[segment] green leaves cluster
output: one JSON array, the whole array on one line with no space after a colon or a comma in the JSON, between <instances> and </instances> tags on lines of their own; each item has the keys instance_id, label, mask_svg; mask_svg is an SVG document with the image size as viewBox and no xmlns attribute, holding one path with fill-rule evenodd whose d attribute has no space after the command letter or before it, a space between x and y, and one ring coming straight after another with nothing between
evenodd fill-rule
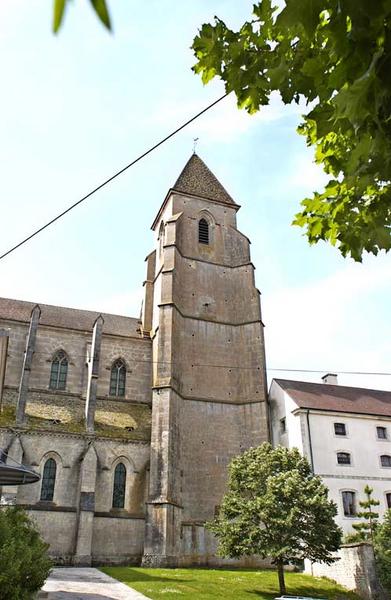
<instances>
[{"instance_id":1,"label":"green leaves cluster","mask_svg":"<svg viewBox=\"0 0 391 600\"><path fill-rule=\"evenodd\" d=\"M14 506L0 509L0 600L29 600L42 586L50 571L51 562L47 554L48 545L42 541L39 534L28 517L26 512L19 507Z\"/></svg>"},{"instance_id":2,"label":"green leaves cluster","mask_svg":"<svg viewBox=\"0 0 391 600\"><path fill-rule=\"evenodd\" d=\"M364 491L366 499L359 502L360 507L363 509L357 513L357 517L363 519L363 521L352 525L353 529L357 532L356 541L369 541L373 542L375 532L378 524L379 514L373 511L373 507L379 506L380 502L372 497L373 490L370 486L366 485Z\"/></svg>"},{"instance_id":3,"label":"green leaves cluster","mask_svg":"<svg viewBox=\"0 0 391 600\"><path fill-rule=\"evenodd\" d=\"M62 24L64 18L65 12L67 6L71 0L54 0L53 9L53 29L54 33L57 33ZM105 26L107 29L111 30L111 23L109 13L106 2L106 0L89 0L95 12L100 20Z\"/></svg>"},{"instance_id":4,"label":"green leaves cluster","mask_svg":"<svg viewBox=\"0 0 391 600\"><path fill-rule=\"evenodd\" d=\"M235 91L239 107L253 113L268 104L272 91L279 91L283 102L287 104L305 99L311 107L298 131L306 136L307 144L315 148L315 161L323 166L330 179L323 192L315 192L313 196L302 201L302 208L293 223L305 228L310 244L325 240L338 247L342 254L360 261L364 251L376 254L382 249L388 251L391 247L391 0L343 0L285 0L285 6L279 13L270 0L263 0L253 6L253 18L243 24L239 31L230 30L223 21L216 17L214 24L203 24L192 46L198 62L193 68L205 84L216 76L224 81L227 92Z\"/></svg>"},{"instance_id":5,"label":"green leaves cluster","mask_svg":"<svg viewBox=\"0 0 391 600\"><path fill-rule=\"evenodd\" d=\"M231 461L229 469L228 493L223 498L218 517L207 526L219 539L219 555L236 558L245 555L257 555L263 558L271 558L281 573L283 563L307 558L314 561L330 563L335 560L330 553L339 548L341 540L341 531L334 521L337 510L335 503L328 499L328 491L318 476L313 475L308 461L295 449L290 450L280 446L274 449L267 442L258 447L251 449Z\"/></svg>"},{"instance_id":6,"label":"green leaves cluster","mask_svg":"<svg viewBox=\"0 0 391 600\"><path fill-rule=\"evenodd\" d=\"M374 543L377 569L381 583L387 591L391 593L391 509L386 512L383 522L377 527Z\"/></svg>"}]
</instances>

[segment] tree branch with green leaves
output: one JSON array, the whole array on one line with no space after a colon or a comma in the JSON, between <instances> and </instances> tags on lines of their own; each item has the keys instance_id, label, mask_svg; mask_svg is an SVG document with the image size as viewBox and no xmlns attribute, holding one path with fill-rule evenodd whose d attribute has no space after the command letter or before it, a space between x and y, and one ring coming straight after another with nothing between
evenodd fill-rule
<instances>
[{"instance_id":1,"label":"tree branch with green leaves","mask_svg":"<svg viewBox=\"0 0 391 600\"><path fill-rule=\"evenodd\" d=\"M228 491L223 499L218 516L206 526L218 537L220 556L236 558L246 555L254 555L272 560L277 568L279 578L280 594L286 594L283 565L289 562L296 562L307 558L313 561L331 563L336 560L332 553L338 549L340 545L342 532L334 520L337 510L335 503L328 498L328 491L319 477L314 475L306 458L302 457L297 449L290 450L280 446L274 449L267 442L258 447L250 449L232 460L229 469Z\"/></svg>"},{"instance_id":2,"label":"tree branch with green leaves","mask_svg":"<svg viewBox=\"0 0 391 600\"><path fill-rule=\"evenodd\" d=\"M57 33L62 25L67 7L71 2L71 0L54 0L53 7L53 32ZM102 24L109 30L111 30L111 22L109 12L107 7L106 0L90 0L92 7Z\"/></svg>"},{"instance_id":3,"label":"tree branch with green leaves","mask_svg":"<svg viewBox=\"0 0 391 600\"><path fill-rule=\"evenodd\" d=\"M381 250L391 249L391 0L348 0L285 0L285 7L279 11L270 0L263 0L253 6L253 18L244 23L238 31L233 31L217 16L212 24L204 24L192 43L197 62L193 68L205 84L216 76L223 80L227 91L236 93L239 107L253 114L269 103L272 92L278 91L285 105L304 99L311 107L298 129L315 152L315 160L330 177L325 189L302 201L302 208L292 223L304 227L310 245L324 240L338 247L342 255L361 261L365 251L376 255Z\"/></svg>"}]
</instances>

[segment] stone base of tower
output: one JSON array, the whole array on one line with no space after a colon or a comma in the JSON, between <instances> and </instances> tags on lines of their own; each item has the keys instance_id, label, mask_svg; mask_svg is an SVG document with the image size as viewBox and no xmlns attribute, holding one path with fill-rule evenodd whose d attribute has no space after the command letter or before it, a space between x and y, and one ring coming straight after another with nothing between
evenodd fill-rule
<instances>
[{"instance_id":1,"label":"stone base of tower","mask_svg":"<svg viewBox=\"0 0 391 600\"><path fill-rule=\"evenodd\" d=\"M146 534L145 537L144 552L142 560L142 566L147 567L174 567L178 566L179 562L181 539L180 541L180 524L182 508L173 503L153 501L147 504Z\"/></svg>"},{"instance_id":2,"label":"stone base of tower","mask_svg":"<svg viewBox=\"0 0 391 600\"><path fill-rule=\"evenodd\" d=\"M179 566L179 556L172 556L152 554L144 554L142 559L141 566L147 568L174 568Z\"/></svg>"}]
</instances>

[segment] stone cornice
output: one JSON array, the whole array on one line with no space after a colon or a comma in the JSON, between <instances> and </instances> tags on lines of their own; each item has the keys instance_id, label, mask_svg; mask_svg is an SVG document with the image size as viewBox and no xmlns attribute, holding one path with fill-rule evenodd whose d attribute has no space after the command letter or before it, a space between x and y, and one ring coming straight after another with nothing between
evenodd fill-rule
<instances>
[{"instance_id":1,"label":"stone cornice","mask_svg":"<svg viewBox=\"0 0 391 600\"><path fill-rule=\"evenodd\" d=\"M235 323L227 321L220 321L220 320L190 315L183 313L174 302L166 302L158 304L158 308L170 307L175 308L178 313L185 319L214 323L214 324L230 326L234 327L238 327L260 323L264 328L264 324L261 319L252 320L239 323Z\"/></svg>"},{"instance_id":2,"label":"stone cornice","mask_svg":"<svg viewBox=\"0 0 391 600\"><path fill-rule=\"evenodd\" d=\"M267 401L264 399L259 399L239 401L211 398L204 398L188 396L182 394L172 385L164 384L166 385L157 385L152 387L153 390L157 392L162 389L170 389L176 394L183 400L187 401L202 402L222 404L228 404L234 406L240 406L254 404L262 404Z\"/></svg>"},{"instance_id":3,"label":"stone cornice","mask_svg":"<svg viewBox=\"0 0 391 600\"><path fill-rule=\"evenodd\" d=\"M143 439L139 440L120 437L103 436L98 434L82 433L59 431L58 432L50 430L36 429L35 430L13 426L0 426L0 431L6 431L10 433L21 435L29 435L41 437L55 437L76 439L100 442L98 441L104 441L104 443L111 442L129 444L137 444L150 445L150 440Z\"/></svg>"}]
</instances>

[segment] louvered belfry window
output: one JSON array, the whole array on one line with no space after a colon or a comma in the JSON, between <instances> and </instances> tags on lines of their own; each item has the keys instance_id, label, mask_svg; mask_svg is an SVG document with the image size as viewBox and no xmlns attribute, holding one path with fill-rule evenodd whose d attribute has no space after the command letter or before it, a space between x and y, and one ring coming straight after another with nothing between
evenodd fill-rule
<instances>
[{"instance_id":1,"label":"louvered belfry window","mask_svg":"<svg viewBox=\"0 0 391 600\"><path fill-rule=\"evenodd\" d=\"M198 237L199 243L205 244L209 244L209 226L207 222L204 218L201 218L199 222Z\"/></svg>"},{"instance_id":2,"label":"louvered belfry window","mask_svg":"<svg viewBox=\"0 0 391 600\"><path fill-rule=\"evenodd\" d=\"M125 502L126 478L126 469L123 463L119 463L115 468L114 477L113 496L113 500L112 504L113 508L124 508Z\"/></svg>"},{"instance_id":3,"label":"louvered belfry window","mask_svg":"<svg viewBox=\"0 0 391 600\"><path fill-rule=\"evenodd\" d=\"M65 390L66 386L67 373L68 369L68 358L66 354L63 350L59 350L55 355L52 361L51 368L49 387L52 389Z\"/></svg>"},{"instance_id":4,"label":"louvered belfry window","mask_svg":"<svg viewBox=\"0 0 391 600\"><path fill-rule=\"evenodd\" d=\"M126 366L123 360L119 359L113 363L111 368L110 385L110 396L125 396L126 376Z\"/></svg>"},{"instance_id":5,"label":"louvered belfry window","mask_svg":"<svg viewBox=\"0 0 391 600\"><path fill-rule=\"evenodd\" d=\"M53 458L49 458L45 463L42 478L42 482L40 500L45 501L53 501L55 483L56 475L56 462Z\"/></svg>"}]
</instances>

